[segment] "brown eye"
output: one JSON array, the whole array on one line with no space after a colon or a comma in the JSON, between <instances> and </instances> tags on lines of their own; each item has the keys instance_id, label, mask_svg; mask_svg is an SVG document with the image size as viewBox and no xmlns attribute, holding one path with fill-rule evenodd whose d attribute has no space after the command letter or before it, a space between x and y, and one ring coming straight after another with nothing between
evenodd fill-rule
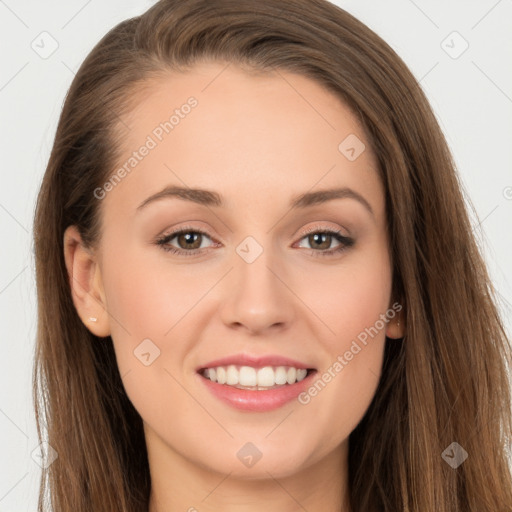
<instances>
[{"instance_id":1,"label":"brown eye","mask_svg":"<svg viewBox=\"0 0 512 512\"><path fill-rule=\"evenodd\" d=\"M312 250L312 255L317 256L333 256L341 252L354 245L354 239L345 236L341 234L341 231L324 230L317 230L306 235L300 240L307 240L309 247L305 247ZM332 241L337 241L338 245L333 248L331 248Z\"/></svg>"},{"instance_id":2,"label":"brown eye","mask_svg":"<svg viewBox=\"0 0 512 512\"><path fill-rule=\"evenodd\" d=\"M201 240L202 234L195 232L182 232L174 237L177 241L180 248L187 249L196 249L200 248L201 244Z\"/></svg>"},{"instance_id":3,"label":"brown eye","mask_svg":"<svg viewBox=\"0 0 512 512\"><path fill-rule=\"evenodd\" d=\"M202 243L205 239L211 239L207 233L197 229L185 228L165 235L154 242L167 252L188 256L197 255L208 247L201 247ZM176 240L174 244L170 244L174 240Z\"/></svg>"},{"instance_id":4,"label":"brown eye","mask_svg":"<svg viewBox=\"0 0 512 512\"><path fill-rule=\"evenodd\" d=\"M308 236L308 241L312 248L323 249L329 249L332 241L332 235L325 233L316 233Z\"/></svg>"}]
</instances>

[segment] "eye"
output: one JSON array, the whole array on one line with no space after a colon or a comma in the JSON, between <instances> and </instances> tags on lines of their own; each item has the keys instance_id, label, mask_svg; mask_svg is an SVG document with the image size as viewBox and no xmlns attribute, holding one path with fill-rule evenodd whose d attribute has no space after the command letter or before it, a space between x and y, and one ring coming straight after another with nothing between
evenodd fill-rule
<instances>
[{"instance_id":1,"label":"eye","mask_svg":"<svg viewBox=\"0 0 512 512\"><path fill-rule=\"evenodd\" d=\"M209 235L204 231L193 228L185 227L168 234L156 240L156 244L160 246L164 251L180 255L191 256L196 255L200 252L203 252L202 242L205 237L211 239ZM170 244L170 242L175 239L178 245L177 248Z\"/></svg>"},{"instance_id":2,"label":"eye","mask_svg":"<svg viewBox=\"0 0 512 512\"><path fill-rule=\"evenodd\" d=\"M318 256L323 257L335 256L350 247L354 245L354 239L343 235L341 231L335 230L314 228L314 230L310 230L308 234L300 240L306 240L310 246L312 250L311 254L316 257ZM337 241L339 245L333 248L329 248L333 241Z\"/></svg>"}]
</instances>

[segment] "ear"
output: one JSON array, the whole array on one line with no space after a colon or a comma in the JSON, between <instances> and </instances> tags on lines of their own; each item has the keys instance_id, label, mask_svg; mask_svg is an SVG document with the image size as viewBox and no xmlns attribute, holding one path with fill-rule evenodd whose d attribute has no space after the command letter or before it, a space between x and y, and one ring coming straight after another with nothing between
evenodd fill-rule
<instances>
[{"instance_id":1,"label":"ear","mask_svg":"<svg viewBox=\"0 0 512 512\"><path fill-rule=\"evenodd\" d=\"M387 323L386 330L386 337L393 339L399 339L404 337L406 332L405 325L405 317L403 307L399 305L400 310L393 308L395 312L395 316L389 319ZM400 304L395 302L393 306Z\"/></svg>"},{"instance_id":2,"label":"ear","mask_svg":"<svg viewBox=\"0 0 512 512\"><path fill-rule=\"evenodd\" d=\"M86 327L95 335L99 337L106 337L110 335L110 325L99 265L93 252L84 245L79 232L76 226L69 226L64 233L64 255L73 302L79 316Z\"/></svg>"}]
</instances>

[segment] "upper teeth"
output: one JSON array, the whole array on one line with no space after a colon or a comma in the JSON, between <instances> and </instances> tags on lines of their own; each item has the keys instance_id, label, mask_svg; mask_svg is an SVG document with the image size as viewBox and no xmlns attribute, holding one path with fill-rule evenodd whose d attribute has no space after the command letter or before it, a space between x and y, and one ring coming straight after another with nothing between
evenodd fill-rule
<instances>
[{"instance_id":1,"label":"upper teeth","mask_svg":"<svg viewBox=\"0 0 512 512\"><path fill-rule=\"evenodd\" d=\"M233 386L260 387L271 387L275 385L293 384L302 380L307 376L307 369L281 366L277 367L266 366L258 369L248 366L240 366L230 365L226 367L222 366L204 369L204 376L208 378L212 381L221 384L225 384Z\"/></svg>"}]
</instances>

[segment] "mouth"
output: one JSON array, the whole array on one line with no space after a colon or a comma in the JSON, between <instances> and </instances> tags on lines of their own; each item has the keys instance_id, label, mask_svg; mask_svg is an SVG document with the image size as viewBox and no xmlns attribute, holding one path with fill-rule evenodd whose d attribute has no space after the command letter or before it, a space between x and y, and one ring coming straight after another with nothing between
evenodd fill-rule
<instances>
[{"instance_id":1,"label":"mouth","mask_svg":"<svg viewBox=\"0 0 512 512\"><path fill-rule=\"evenodd\" d=\"M238 357L216 361L196 370L202 384L218 399L234 408L247 411L262 412L273 410L283 406L296 398L305 389L309 386L317 370L296 361L278 357L270 357L257 359L248 357Z\"/></svg>"},{"instance_id":2,"label":"mouth","mask_svg":"<svg viewBox=\"0 0 512 512\"><path fill-rule=\"evenodd\" d=\"M211 382L232 387L238 389L242 389L256 391L262 391L272 389L277 389L284 386L289 386L302 381L312 373L316 371L315 369L297 368L293 366L267 366L259 368L248 366L232 365L201 368L198 373L203 377Z\"/></svg>"}]
</instances>

